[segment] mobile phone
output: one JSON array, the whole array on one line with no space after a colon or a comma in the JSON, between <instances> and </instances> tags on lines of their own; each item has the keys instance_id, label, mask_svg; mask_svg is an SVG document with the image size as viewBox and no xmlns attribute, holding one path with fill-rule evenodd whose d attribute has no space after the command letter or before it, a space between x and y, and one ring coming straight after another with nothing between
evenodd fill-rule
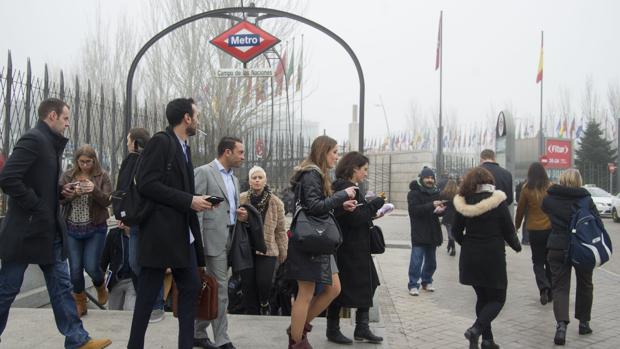
<instances>
[{"instance_id":1,"label":"mobile phone","mask_svg":"<svg viewBox=\"0 0 620 349\"><path fill-rule=\"evenodd\" d=\"M213 205L217 205L225 200L224 198L216 196L209 196L205 199Z\"/></svg>"},{"instance_id":2,"label":"mobile phone","mask_svg":"<svg viewBox=\"0 0 620 349\"><path fill-rule=\"evenodd\" d=\"M364 203L358 203L354 206L358 207L364 205Z\"/></svg>"},{"instance_id":3,"label":"mobile phone","mask_svg":"<svg viewBox=\"0 0 620 349\"><path fill-rule=\"evenodd\" d=\"M71 189L75 189L75 187L81 182L77 181L75 182L69 183Z\"/></svg>"}]
</instances>

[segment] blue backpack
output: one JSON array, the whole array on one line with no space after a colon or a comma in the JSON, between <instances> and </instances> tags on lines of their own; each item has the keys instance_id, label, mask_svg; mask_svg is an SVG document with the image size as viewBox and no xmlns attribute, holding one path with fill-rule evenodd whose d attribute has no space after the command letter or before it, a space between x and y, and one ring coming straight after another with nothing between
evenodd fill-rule
<instances>
[{"instance_id":1,"label":"blue backpack","mask_svg":"<svg viewBox=\"0 0 620 349\"><path fill-rule=\"evenodd\" d=\"M572 264L576 269L587 271L591 271L595 268L601 266L609 260L612 254L612 243L602 221L598 215L592 213L591 206L591 198L588 196L577 202L569 229L570 235L569 257Z\"/></svg>"}]
</instances>

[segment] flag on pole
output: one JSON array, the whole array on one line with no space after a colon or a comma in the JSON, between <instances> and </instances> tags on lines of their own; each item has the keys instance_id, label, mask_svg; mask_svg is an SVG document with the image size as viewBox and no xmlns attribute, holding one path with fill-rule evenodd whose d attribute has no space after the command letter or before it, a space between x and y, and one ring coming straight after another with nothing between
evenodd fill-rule
<instances>
[{"instance_id":1,"label":"flag on pole","mask_svg":"<svg viewBox=\"0 0 620 349\"><path fill-rule=\"evenodd\" d=\"M292 86L290 84L290 81L294 73L294 66L295 46L295 42L293 37L292 48L292 54L291 54L289 63L288 68L286 73L287 85L288 87Z\"/></svg>"},{"instance_id":2,"label":"flag on pole","mask_svg":"<svg viewBox=\"0 0 620 349\"><path fill-rule=\"evenodd\" d=\"M536 83L538 83L542 81L543 77L543 41L541 37L541 45L539 61L537 74Z\"/></svg>"},{"instance_id":3,"label":"flag on pole","mask_svg":"<svg viewBox=\"0 0 620 349\"><path fill-rule=\"evenodd\" d=\"M301 52L299 56L298 68L297 75L296 83L296 87L295 91L299 91L301 87L302 80L302 76L303 48L303 35L302 37Z\"/></svg>"},{"instance_id":4,"label":"flag on pole","mask_svg":"<svg viewBox=\"0 0 620 349\"><path fill-rule=\"evenodd\" d=\"M286 52L284 52L281 57L276 68L275 74L276 84L277 85L276 92L277 96L282 94L282 86L284 82L284 75L286 63Z\"/></svg>"},{"instance_id":5,"label":"flag on pole","mask_svg":"<svg viewBox=\"0 0 620 349\"><path fill-rule=\"evenodd\" d=\"M438 38L436 52L436 61L435 70L439 69L441 64L442 38L442 19L443 11L440 12L440 17L438 33Z\"/></svg>"}]
</instances>

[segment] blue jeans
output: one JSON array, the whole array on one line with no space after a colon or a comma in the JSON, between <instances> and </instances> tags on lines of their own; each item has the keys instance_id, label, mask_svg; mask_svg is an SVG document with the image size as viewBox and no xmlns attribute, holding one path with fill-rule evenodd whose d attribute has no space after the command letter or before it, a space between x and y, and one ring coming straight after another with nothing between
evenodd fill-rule
<instances>
[{"instance_id":1,"label":"blue jeans","mask_svg":"<svg viewBox=\"0 0 620 349\"><path fill-rule=\"evenodd\" d=\"M105 242L107 229L107 228L97 230L91 237L84 239L77 239L67 235L68 250L71 281L73 285L73 292L80 293L84 291L85 287L84 269L92 280L94 285L99 288L104 282L104 272L101 268L100 262Z\"/></svg>"},{"instance_id":2,"label":"blue jeans","mask_svg":"<svg viewBox=\"0 0 620 349\"><path fill-rule=\"evenodd\" d=\"M421 287L419 281L421 277L421 284L429 284L433 281L432 277L436 269L436 246L423 245L421 246L412 246L409 270L409 278L408 289Z\"/></svg>"},{"instance_id":3,"label":"blue jeans","mask_svg":"<svg viewBox=\"0 0 620 349\"><path fill-rule=\"evenodd\" d=\"M141 267L138 262L138 227L133 225L130 229L129 250L129 263L130 267L138 277L141 271ZM152 310L164 310L163 289L163 284L156 299Z\"/></svg>"},{"instance_id":4,"label":"blue jeans","mask_svg":"<svg viewBox=\"0 0 620 349\"><path fill-rule=\"evenodd\" d=\"M75 302L71 294L71 284L66 261L62 259L62 242L58 239L54 244L55 263L51 264L39 265L44 275L49 296L58 330L65 336L65 348L71 349L78 348L87 342L90 338L78 316ZM29 264L7 261L3 261L0 270L0 335L2 334L6 326L10 308L23 283L24 273Z\"/></svg>"}]
</instances>

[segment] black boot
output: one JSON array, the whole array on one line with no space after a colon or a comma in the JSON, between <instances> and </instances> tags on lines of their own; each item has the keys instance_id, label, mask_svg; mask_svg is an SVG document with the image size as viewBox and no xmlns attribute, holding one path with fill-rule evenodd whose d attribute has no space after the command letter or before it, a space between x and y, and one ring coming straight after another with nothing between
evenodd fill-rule
<instances>
[{"instance_id":1,"label":"black boot","mask_svg":"<svg viewBox=\"0 0 620 349\"><path fill-rule=\"evenodd\" d=\"M593 332L590 326L588 321L580 321L579 326L579 334L581 335L590 334Z\"/></svg>"},{"instance_id":2,"label":"black boot","mask_svg":"<svg viewBox=\"0 0 620 349\"><path fill-rule=\"evenodd\" d=\"M358 309L356 313L356 326L354 332L354 339L357 341L364 341L375 344L379 344L383 342L383 338L374 334L370 329L369 324L369 314L368 310L362 311Z\"/></svg>"},{"instance_id":3,"label":"black boot","mask_svg":"<svg viewBox=\"0 0 620 349\"><path fill-rule=\"evenodd\" d=\"M483 339L481 343L481 349L500 349L500 347L499 345L495 343L493 339Z\"/></svg>"},{"instance_id":4,"label":"black boot","mask_svg":"<svg viewBox=\"0 0 620 349\"><path fill-rule=\"evenodd\" d=\"M469 349L479 349L479 345L478 343L482 330L478 327L475 325L469 328L468 328L464 334L465 338L469 340L470 346L469 344Z\"/></svg>"},{"instance_id":5,"label":"black boot","mask_svg":"<svg viewBox=\"0 0 620 349\"><path fill-rule=\"evenodd\" d=\"M561 321L557 323L556 334L555 332L554 343L557 345L565 345L565 340L567 327L567 323L562 321Z\"/></svg>"},{"instance_id":6,"label":"black boot","mask_svg":"<svg viewBox=\"0 0 620 349\"><path fill-rule=\"evenodd\" d=\"M329 341L339 344L352 344L353 342L349 337L344 336L340 330L339 323L340 317L334 318L327 318L327 323L326 336Z\"/></svg>"}]
</instances>

